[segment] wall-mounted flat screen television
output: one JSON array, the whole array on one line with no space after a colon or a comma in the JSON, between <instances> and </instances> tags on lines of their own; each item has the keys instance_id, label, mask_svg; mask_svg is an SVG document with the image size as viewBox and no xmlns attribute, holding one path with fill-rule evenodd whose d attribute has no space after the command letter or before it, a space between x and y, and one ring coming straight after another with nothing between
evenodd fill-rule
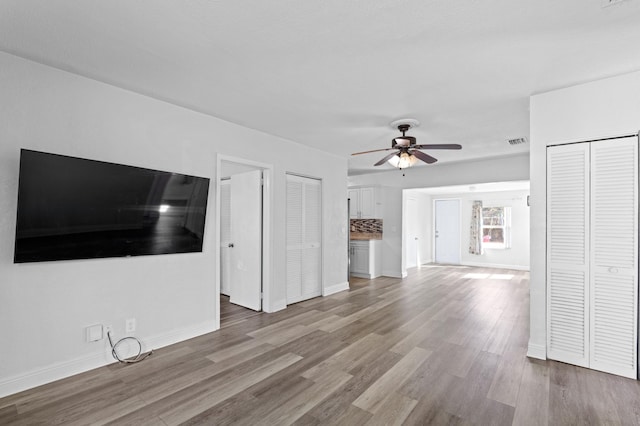
<instances>
[{"instance_id":1,"label":"wall-mounted flat screen television","mask_svg":"<svg viewBox=\"0 0 640 426\"><path fill-rule=\"evenodd\" d=\"M64 260L196 252L202 252L209 179L193 176L23 149L20 158L17 216L14 262L19 263Z\"/></svg>"}]
</instances>

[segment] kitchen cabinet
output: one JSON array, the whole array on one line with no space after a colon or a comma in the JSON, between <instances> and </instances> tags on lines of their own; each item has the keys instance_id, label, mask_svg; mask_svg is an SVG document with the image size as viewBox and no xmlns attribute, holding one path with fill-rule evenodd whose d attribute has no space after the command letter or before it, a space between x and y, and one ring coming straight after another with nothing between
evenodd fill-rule
<instances>
[{"instance_id":1,"label":"kitchen cabinet","mask_svg":"<svg viewBox=\"0 0 640 426\"><path fill-rule=\"evenodd\" d=\"M378 193L378 188L374 187L363 187L361 188L352 188L348 190L348 197L350 200L350 219L366 219L381 218L381 212Z\"/></svg>"},{"instance_id":2,"label":"kitchen cabinet","mask_svg":"<svg viewBox=\"0 0 640 426\"><path fill-rule=\"evenodd\" d=\"M357 240L350 243L350 272L352 276L363 278L372 279L381 275L382 262L381 253L381 240Z\"/></svg>"}]
</instances>

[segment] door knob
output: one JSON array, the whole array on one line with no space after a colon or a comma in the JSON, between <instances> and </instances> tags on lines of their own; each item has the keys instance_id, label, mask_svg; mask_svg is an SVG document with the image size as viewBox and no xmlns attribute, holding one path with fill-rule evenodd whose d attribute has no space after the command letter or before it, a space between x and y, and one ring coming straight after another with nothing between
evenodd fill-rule
<instances>
[{"instance_id":1,"label":"door knob","mask_svg":"<svg viewBox=\"0 0 640 426\"><path fill-rule=\"evenodd\" d=\"M234 246L234 244L233 243L229 243L228 246L229 248L233 248Z\"/></svg>"}]
</instances>

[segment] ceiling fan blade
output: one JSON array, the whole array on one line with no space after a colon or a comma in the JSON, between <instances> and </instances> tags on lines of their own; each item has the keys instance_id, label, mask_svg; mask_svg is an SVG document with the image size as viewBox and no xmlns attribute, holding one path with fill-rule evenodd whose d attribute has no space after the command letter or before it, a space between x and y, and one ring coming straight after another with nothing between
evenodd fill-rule
<instances>
[{"instance_id":1,"label":"ceiling fan blade","mask_svg":"<svg viewBox=\"0 0 640 426\"><path fill-rule=\"evenodd\" d=\"M411 148L420 149L442 149L459 150L462 148L461 145L457 144L422 144L420 145L416 145Z\"/></svg>"},{"instance_id":2,"label":"ceiling fan blade","mask_svg":"<svg viewBox=\"0 0 640 426\"><path fill-rule=\"evenodd\" d=\"M388 151L394 149L398 149L394 147L395 148L390 148L373 150L360 152L353 153L350 155L357 155L371 153L375 152ZM395 156L395 153L394 154Z\"/></svg>"},{"instance_id":3,"label":"ceiling fan blade","mask_svg":"<svg viewBox=\"0 0 640 426\"><path fill-rule=\"evenodd\" d=\"M413 150L409 153L428 164L436 163L437 159L427 154L417 150Z\"/></svg>"},{"instance_id":4,"label":"ceiling fan blade","mask_svg":"<svg viewBox=\"0 0 640 426\"><path fill-rule=\"evenodd\" d=\"M394 156L398 154L396 153L392 153L381 159L381 160L374 164L374 166L378 166L383 164L393 157Z\"/></svg>"}]
</instances>

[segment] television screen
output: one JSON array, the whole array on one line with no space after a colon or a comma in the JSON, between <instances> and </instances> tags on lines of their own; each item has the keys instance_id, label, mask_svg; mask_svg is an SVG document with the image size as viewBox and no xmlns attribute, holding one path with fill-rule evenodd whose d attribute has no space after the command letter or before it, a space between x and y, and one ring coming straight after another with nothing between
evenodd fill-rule
<instances>
[{"instance_id":1,"label":"television screen","mask_svg":"<svg viewBox=\"0 0 640 426\"><path fill-rule=\"evenodd\" d=\"M209 179L205 178L23 149L21 149L14 263L196 252L202 252Z\"/></svg>"}]
</instances>

